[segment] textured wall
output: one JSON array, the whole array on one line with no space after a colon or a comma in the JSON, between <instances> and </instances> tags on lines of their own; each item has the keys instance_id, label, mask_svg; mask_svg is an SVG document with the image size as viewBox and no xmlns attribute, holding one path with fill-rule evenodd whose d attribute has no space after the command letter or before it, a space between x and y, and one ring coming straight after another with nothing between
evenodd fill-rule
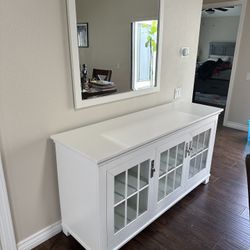
<instances>
[{"instance_id":1,"label":"textured wall","mask_svg":"<svg viewBox=\"0 0 250 250\"><path fill-rule=\"evenodd\" d=\"M65 0L0 0L0 124L0 148L3 156L4 166L16 233L18 242L23 239L59 220L60 218L54 146L49 139L49 135L124 114L172 101L175 86L183 86L183 98L191 100L193 85L201 10L201 0L191 0L187 1L179 0L165 0L165 7L162 72L161 92L146 96L86 109L75 111L73 104L72 84L69 59L69 48L67 34L67 24ZM181 59L179 52L181 46L191 46L191 56L185 59Z\"/></svg>"}]
</instances>

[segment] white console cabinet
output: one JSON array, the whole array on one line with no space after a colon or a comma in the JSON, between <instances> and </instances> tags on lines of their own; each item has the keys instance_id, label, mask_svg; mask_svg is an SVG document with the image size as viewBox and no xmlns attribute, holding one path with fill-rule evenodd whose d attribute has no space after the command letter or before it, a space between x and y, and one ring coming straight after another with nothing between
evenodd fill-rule
<instances>
[{"instance_id":1,"label":"white console cabinet","mask_svg":"<svg viewBox=\"0 0 250 250\"><path fill-rule=\"evenodd\" d=\"M194 104L174 103L153 108L56 135L52 136L56 146L56 151L59 188L63 230L66 235L70 234L87 249L98 250L118 249L158 217L201 183L209 181L211 163L218 117L221 109Z\"/></svg>"}]
</instances>

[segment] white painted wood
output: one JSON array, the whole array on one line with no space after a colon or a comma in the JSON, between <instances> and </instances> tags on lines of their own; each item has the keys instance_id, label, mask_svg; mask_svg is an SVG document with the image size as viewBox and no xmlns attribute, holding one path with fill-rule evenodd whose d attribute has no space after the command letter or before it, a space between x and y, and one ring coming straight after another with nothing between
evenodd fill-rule
<instances>
[{"instance_id":1,"label":"white painted wood","mask_svg":"<svg viewBox=\"0 0 250 250\"><path fill-rule=\"evenodd\" d=\"M136 231L144 225L145 221L149 220L152 216L153 202L154 192L154 183L152 178L149 178L148 193L148 207L147 212L143 213L142 215L138 217L132 222L127 225L120 231L115 234L114 231L114 212L113 214L114 208L114 177L119 174L145 161L150 160L150 166L152 161L155 157L155 152L151 147L136 151L135 153L131 155L129 160L125 159L120 159L115 163L116 167L109 171L108 170L107 177L107 221L109 221L108 226L107 224L108 230L108 248L112 249L128 238L132 232Z\"/></svg>"},{"instance_id":2,"label":"white painted wood","mask_svg":"<svg viewBox=\"0 0 250 250\"><path fill-rule=\"evenodd\" d=\"M148 110L139 112L57 135L52 137L56 144L59 188L63 231L67 234L71 234L83 246L87 249L100 250L118 249L160 215L197 186L209 179L213 148L218 116L222 110L195 104L174 103L174 104L161 106ZM156 172L149 181L149 196L148 211L116 233L114 231L114 186L115 176L146 160L155 161ZM179 188L163 201L158 203L158 187L160 160L161 152L183 142L188 146L194 135L211 129L211 135L209 144L206 168L189 180L188 175L190 159L187 153L183 165L182 184ZM112 132L116 143L120 148L119 154L113 154L111 150L116 150L115 145L106 139L108 133L110 137ZM131 211L125 209L125 215ZM105 158L100 152L105 151Z\"/></svg>"},{"instance_id":3,"label":"white painted wood","mask_svg":"<svg viewBox=\"0 0 250 250\"><path fill-rule=\"evenodd\" d=\"M68 26L69 42L70 46L71 66L72 84L74 97L75 107L78 108L79 104L79 99L80 101L82 97L81 94L81 86L80 81L81 83L80 74L79 57L79 53L77 45L77 27L76 22L77 24L76 9L76 5L75 0L67 0L66 2L67 8Z\"/></svg>"},{"instance_id":4,"label":"white painted wood","mask_svg":"<svg viewBox=\"0 0 250 250\"><path fill-rule=\"evenodd\" d=\"M0 238L2 249L3 250L16 250L16 242L13 227L9 203L6 186L3 169L1 157L1 153L0 155Z\"/></svg>"},{"instance_id":5,"label":"white painted wood","mask_svg":"<svg viewBox=\"0 0 250 250\"><path fill-rule=\"evenodd\" d=\"M80 75L79 60L79 55L77 43L77 28L76 7L75 0L66 0L67 4L68 29L69 37L70 49L71 59L72 79L73 89L74 95L75 109L85 108L88 107L122 100L136 97L149 94L155 93L160 91L162 56L163 29L164 11L164 0L160 0L159 35L158 57L157 60L157 76L156 87L123 93L110 95L99 98L95 98L87 100L82 100L81 93Z\"/></svg>"},{"instance_id":6,"label":"white painted wood","mask_svg":"<svg viewBox=\"0 0 250 250\"><path fill-rule=\"evenodd\" d=\"M210 177L209 177L202 183L205 185L207 185L209 183Z\"/></svg>"},{"instance_id":7,"label":"white painted wood","mask_svg":"<svg viewBox=\"0 0 250 250\"><path fill-rule=\"evenodd\" d=\"M105 209L105 205L99 203L100 194L99 191L99 174L98 170L93 163L79 154L68 149L64 146L57 144L56 146L58 177L60 199L62 222L62 226L66 232L77 237L77 238L81 239L81 244L88 249L100 249L100 233L97 229L101 226L100 217L100 213L99 209Z\"/></svg>"},{"instance_id":8,"label":"white painted wood","mask_svg":"<svg viewBox=\"0 0 250 250\"><path fill-rule=\"evenodd\" d=\"M185 154L186 144L188 144L190 137L189 133L185 130L185 132L175 134L170 137L166 140L164 140L163 144L157 147L156 160L156 167L157 165L156 172L155 182L154 186L155 186L154 194L155 192L154 201L155 214L160 212L165 209L166 206L171 203L179 197L184 191L185 186L184 185L185 178L186 176L185 171L188 167L189 162L187 158L185 158ZM181 143L185 143L184 154L183 171L182 175L181 186L169 195L162 199L163 200L158 201L159 181L159 176L161 160L160 158L162 153L167 150L171 149L171 148L176 146ZM168 161L169 159L169 154L168 156Z\"/></svg>"},{"instance_id":9,"label":"white painted wood","mask_svg":"<svg viewBox=\"0 0 250 250\"><path fill-rule=\"evenodd\" d=\"M220 113L222 109L189 103L177 102L134 113L124 116L99 123L52 136L50 137L56 142L62 144L82 154L82 155L95 163L101 163L118 156L130 150L132 150L162 137L168 135L197 122L203 120Z\"/></svg>"},{"instance_id":10,"label":"white painted wood","mask_svg":"<svg viewBox=\"0 0 250 250\"><path fill-rule=\"evenodd\" d=\"M194 183L194 185L190 188L186 190L185 191L183 194L170 204L169 203L167 207L165 207L165 209L160 212L159 212L152 218L143 225L139 230L135 232L131 232L131 233L130 237L123 242L118 246L114 248L114 250L118 250L119 249L138 234L144 229L158 218L163 214L177 203L188 194L202 183L209 177L204 178L206 179L199 180L199 182Z\"/></svg>"},{"instance_id":11,"label":"white painted wood","mask_svg":"<svg viewBox=\"0 0 250 250\"><path fill-rule=\"evenodd\" d=\"M208 123L205 125L201 125L199 124L193 128L193 132L192 130L190 141L193 137L202 133L210 129L211 129L211 132L209 142L208 153L207 158L206 165L205 169L204 169L191 178L189 180L188 174L189 168L187 168L186 185L185 189L187 189L193 186L194 183L199 181L201 179L209 179L210 175L212 158L215 140L216 131L217 125L217 119L212 119L212 118L207 121ZM189 155L189 162L191 158Z\"/></svg>"},{"instance_id":12,"label":"white painted wood","mask_svg":"<svg viewBox=\"0 0 250 250\"><path fill-rule=\"evenodd\" d=\"M61 232L61 222L59 221L43 229L27 238L18 243L17 248L19 250L30 250L36 247L54 236L60 232Z\"/></svg>"},{"instance_id":13,"label":"white painted wood","mask_svg":"<svg viewBox=\"0 0 250 250\"><path fill-rule=\"evenodd\" d=\"M160 160L160 154L165 151L183 142L189 147L191 141L194 136L201 133L211 129L211 133L210 138L206 168L196 175L189 179L189 168L191 159L190 155L184 155L183 172L182 179L182 183L181 187L180 187L170 194L163 199L159 201L157 195L155 198L155 204L157 213L160 213L165 210L166 206L172 203L179 198L182 194L196 183L205 178L209 179L210 174L211 162L214 144L215 132L214 128L217 126L217 120L215 117L211 117L211 118L192 126L192 128L187 129L181 133L174 134L166 140L165 139L165 143L157 147L157 151L156 164L159 167L156 172L156 175L159 176ZM158 188L159 182L157 178L156 180L155 189L155 193L158 194Z\"/></svg>"}]
</instances>

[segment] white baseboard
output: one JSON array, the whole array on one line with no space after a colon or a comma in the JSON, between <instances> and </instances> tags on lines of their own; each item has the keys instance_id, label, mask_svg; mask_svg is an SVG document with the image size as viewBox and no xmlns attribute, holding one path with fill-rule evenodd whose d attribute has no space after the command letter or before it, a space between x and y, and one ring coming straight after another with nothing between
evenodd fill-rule
<instances>
[{"instance_id":1,"label":"white baseboard","mask_svg":"<svg viewBox=\"0 0 250 250\"><path fill-rule=\"evenodd\" d=\"M30 250L36 247L54 236L62 231L61 222L62 221L59 221L47 227L23 240L17 244L17 249L20 250Z\"/></svg>"},{"instance_id":2,"label":"white baseboard","mask_svg":"<svg viewBox=\"0 0 250 250\"><path fill-rule=\"evenodd\" d=\"M229 121L225 121L223 125L227 127L243 131L247 132L248 131L248 127L249 126L245 125L242 124Z\"/></svg>"},{"instance_id":3,"label":"white baseboard","mask_svg":"<svg viewBox=\"0 0 250 250\"><path fill-rule=\"evenodd\" d=\"M1 151L0 153L0 249L15 250L16 250L16 241L14 233L13 226L10 209L8 195L6 187L5 179L3 169L1 157Z\"/></svg>"}]
</instances>

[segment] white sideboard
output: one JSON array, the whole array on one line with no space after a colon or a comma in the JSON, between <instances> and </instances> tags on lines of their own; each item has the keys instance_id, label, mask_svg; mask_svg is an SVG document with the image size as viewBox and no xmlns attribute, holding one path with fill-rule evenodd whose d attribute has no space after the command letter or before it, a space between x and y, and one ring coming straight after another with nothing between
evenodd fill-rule
<instances>
[{"instance_id":1,"label":"white sideboard","mask_svg":"<svg viewBox=\"0 0 250 250\"><path fill-rule=\"evenodd\" d=\"M56 153L61 211L63 232L67 235L71 234L85 249L99 250L118 249L201 183L207 183L209 180L218 116L223 110L196 104L191 104L179 102L160 106L66 132L52 136L56 146Z\"/></svg>"}]
</instances>

